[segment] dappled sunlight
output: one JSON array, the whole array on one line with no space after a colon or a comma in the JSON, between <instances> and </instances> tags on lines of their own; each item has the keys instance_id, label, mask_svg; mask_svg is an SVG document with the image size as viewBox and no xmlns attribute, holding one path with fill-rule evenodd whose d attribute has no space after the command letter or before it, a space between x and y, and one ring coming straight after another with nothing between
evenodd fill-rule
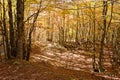
<instances>
[{"instance_id":1,"label":"dappled sunlight","mask_svg":"<svg viewBox=\"0 0 120 80\"><path fill-rule=\"evenodd\" d=\"M120 80L120 9L120 0L0 0L0 80Z\"/></svg>"},{"instance_id":2,"label":"dappled sunlight","mask_svg":"<svg viewBox=\"0 0 120 80\"><path fill-rule=\"evenodd\" d=\"M85 54L90 54L88 55L93 54L87 51L80 50L72 51L65 51L61 53L59 50L61 50L57 48L54 46L53 48L53 45L50 46L46 48L48 49L42 50L42 53L34 54L34 50L32 54L33 54L31 57L33 61L36 60L34 61L39 62L44 61L49 63L53 65L54 66L63 67L68 69L77 70L79 71L80 69L80 71L93 72L92 67L92 56L87 57L89 56ZM105 54L108 55L108 58L107 55L106 58L107 61L104 62L104 64L106 67L110 67L111 65L110 61L108 61L108 60L109 55L107 53ZM103 77L110 78L112 79L111 77L108 76L110 75L105 74L107 75ZM38 49L42 48L40 47L40 45ZM97 57L96 62L98 59ZM104 74L99 75L101 76ZM105 51L107 52L109 51ZM114 79L115 79L114 77L113 80Z\"/></svg>"}]
</instances>

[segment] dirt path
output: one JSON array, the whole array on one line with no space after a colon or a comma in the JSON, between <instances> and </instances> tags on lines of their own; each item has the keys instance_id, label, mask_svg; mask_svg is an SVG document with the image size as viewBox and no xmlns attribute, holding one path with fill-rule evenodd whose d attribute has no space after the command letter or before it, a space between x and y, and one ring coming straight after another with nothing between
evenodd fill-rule
<instances>
[{"instance_id":1,"label":"dirt path","mask_svg":"<svg viewBox=\"0 0 120 80\"><path fill-rule=\"evenodd\" d=\"M111 76L110 78L109 74L110 76L109 72L107 75L103 73L93 73L92 70L92 66L91 62L92 62L91 58L90 53L80 50L78 51L67 51L67 50L63 48L47 47L44 46L44 48L39 46L35 46L32 50L30 61L31 62L21 61L14 61L0 62L0 80L120 80L120 78ZM87 55L85 54L87 53Z\"/></svg>"},{"instance_id":2,"label":"dirt path","mask_svg":"<svg viewBox=\"0 0 120 80\"><path fill-rule=\"evenodd\" d=\"M55 66L62 67L64 67L66 69L76 70L85 72L90 73L88 72L93 73L92 68L92 55L91 55L92 53L84 51L85 50L80 50L68 51L63 48L57 48L53 46L49 47L44 48L46 49L41 50L39 47L39 45L37 48L33 49L33 52L31 52L35 55L31 56L31 60L34 62L44 61L49 63ZM106 70L104 74L103 73L99 75L102 75L103 77L107 77L111 79L116 79L114 78L118 76L114 76L114 74L108 71L109 69L109 67L111 67L109 56L109 53L111 52L107 51L106 52L105 56L104 60L105 59L104 63L106 67ZM98 59L99 58L95 59L98 60ZM107 69L108 67L108 70Z\"/></svg>"},{"instance_id":3,"label":"dirt path","mask_svg":"<svg viewBox=\"0 0 120 80\"><path fill-rule=\"evenodd\" d=\"M82 71L78 71L66 69L60 67L56 67L44 62L34 63L23 62L15 64L7 62L8 63L0 63L0 80L113 80L109 78L100 77L102 76L98 75L97 75ZM118 79L113 79L115 80L120 80Z\"/></svg>"}]
</instances>

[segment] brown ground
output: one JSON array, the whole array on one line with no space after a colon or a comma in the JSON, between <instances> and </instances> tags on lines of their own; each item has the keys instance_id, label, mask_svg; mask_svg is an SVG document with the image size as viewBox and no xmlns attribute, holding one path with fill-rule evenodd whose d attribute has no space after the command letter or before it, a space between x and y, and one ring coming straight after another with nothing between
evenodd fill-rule
<instances>
[{"instance_id":1,"label":"brown ground","mask_svg":"<svg viewBox=\"0 0 120 80\"><path fill-rule=\"evenodd\" d=\"M14 62L15 63L8 62L6 63L1 63L0 66L0 80L111 80L108 78L109 79L99 76L101 75L97 75L82 71L78 71L66 69L60 67L56 67L44 62L35 63L21 62L23 63L18 62L20 63ZM120 79L116 79L114 80L118 80Z\"/></svg>"},{"instance_id":2,"label":"brown ground","mask_svg":"<svg viewBox=\"0 0 120 80\"><path fill-rule=\"evenodd\" d=\"M66 55L63 55L63 53L66 54L70 52L63 49L54 49L56 48L49 49L45 47L43 48L45 49L41 49L37 46L32 49L32 53L31 57L30 62L22 61L6 61L0 62L0 80L120 80L120 78L113 76L108 73L109 75L106 75L106 73L93 73L91 70L91 64L85 62L90 62L89 59L91 58L90 56L88 57L89 54L85 55L84 53L78 54L85 57L83 59L81 58L80 60L82 64L83 65L78 68L80 68L79 72L78 70L70 70L73 69L69 67L70 65L67 64L68 68L67 66L66 68L67 59L69 63L69 59L73 64L71 65L74 65L79 63L79 60L76 58L70 58L71 56L69 56L68 56L66 61L63 66L60 66L59 61L57 65L56 62L53 62L59 60L58 58L60 57L60 61L64 60L64 59ZM58 56L54 56L52 53L61 53L61 54L63 57L63 58L57 55ZM74 51L69 53L75 53L72 56L79 53L76 52ZM81 67L85 66L84 69ZM45 54L49 52L50 54ZM44 57L44 58L41 57L45 56ZM73 62L76 61L75 63ZM51 53L52 55L50 55ZM70 60L72 59L72 61ZM74 67L76 67L75 65ZM89 61L86 61L87 60Z\"/></svg>"}]
</instances>

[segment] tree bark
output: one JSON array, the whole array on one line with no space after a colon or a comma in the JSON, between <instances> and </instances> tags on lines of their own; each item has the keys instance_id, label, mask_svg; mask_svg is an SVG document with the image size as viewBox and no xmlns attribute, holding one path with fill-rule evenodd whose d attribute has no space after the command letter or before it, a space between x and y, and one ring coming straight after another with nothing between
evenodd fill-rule
<instances>
[{"instance_id":1,"label":"tree bark","mask_svg":"<svg viewBox=\"0 0 120 80\"><path fill-rule=\"evenodd\" d=\"M104 51L103 53L104 47L104 43L106 35L106 31L107 33L106 28L107 27L106 24L107 22L106 17L108 9L107 1L103 1L103 31L101 41L100 49L99 62L98 61L99 65L100 72L103 72L104 71L102 59L103 55Z\"/></svg>"},{"instance_id":2,"label":"tree bark","mask_svg":"<svg viewBox=\"0 0 120 80\"><path fill-rule=\"evenodd\" d=\"M26 60L29 61L31 49L31 41L32 35L35 25L35 23L38 17L41 10L41 8L42 0L40 1L40 5L39 8L33 20L33 23L30 29L30 31L28 35L29 39L28 37L27 43L27 47L26 56Z\"/></svg>"},{"instance_id":3,"label":"tree bark","mask_svg":"<svg viewBox=\"0 0 120 80\"><path fill-rule=\"evenodd\" d=\"M3 21L4 33L3 34L5 38L5 42L6 50L7 59L10 59L11 57L10 53L10 49L8 37L8 32L6 24L6 18L5 20L6 16L5 5L5 0L3 0Z\"/></svg>"},{"instance_id":4,"label":"tree bark","mask_svg":"<svg viewBox=\"0 0 120 80\"><path fill-rule=\"evenodd\" d=\"M17 0L17 9L16 7L17 13L17 58L22 59L23 55L23 51L24 53L23 48L24 44L23 46L24 42L24 0Z\"/></svg>"},{"instance_id":5,"label":"tree bark","mask_svg":"<svg viewBox=\"0 0 120 80\"><path fill-rule=\"evenodd\" d=\"M12 8L12 4L11 0L8 0L8 10L9 20L10 28L9 26L10 30L10 45L11 49L10 52L13 57L16 57L15 46L15 41L14 32L13 21Z\"/></svg>"}]
</instances>

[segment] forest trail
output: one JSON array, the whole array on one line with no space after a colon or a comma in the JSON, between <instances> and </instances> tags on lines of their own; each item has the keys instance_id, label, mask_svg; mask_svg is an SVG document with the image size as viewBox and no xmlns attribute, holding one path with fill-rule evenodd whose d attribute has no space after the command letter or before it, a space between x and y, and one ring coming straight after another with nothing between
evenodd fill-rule
<instances>
[{"instance_id":1,"label":"forest trail","mask_svg":"<svg viewBox=\"0 0 120 80\"><path fill-rule=\"evenodd\" d=\"M33 48L32 52L34 55L30 57L33 59L33 62L42 61L40 60L45 61L47 61L54 65L59 66L60 66L71 69L79 70L83 69L81 70L85 70L87 69L88 71L92 71L92 54L94 53L83 50L68 50L65 48L59 45L57 46L55 46L56 44L55 45L51 43L47 44L43 44L41 45L40 43L36 43L35 42L36 46L37 47ZM106 51L104 57L104 62L105 66L111 67L109 66L111 66L110 61L111 55L109 54L113 54L109 52L111 51ZM98 61L98 57L96 55L96 61ZM45 49L40 49L43 48L43 47L40 46L44 46L44 48ZM50 45L52 46L49 46Z\"/></svg>"},{"instance_id":2,"label":"forest trail","mask_svg":"<svg viewBox=\"0 0 120 80\"><path fill-rule=\"evenodd\" d=\"M56 47L51 43L47 44L49 43L42 44L36 43L36 44L32 46L32 52L30 62L24 61L8 61L0 63L0 80L120 80L120 78L116 77L109 77L110 73L106 74L102 73L96 73L92 72L92 66L91 61L92 63L91 54L83 50L77 50L69 51L60 45Z\"/></svg>"},{"instance_id":3,"label":"forest trail","mask_svg":"<svg viewBox=\"0 0 120 80\"><path fill-rule=\"evenodd\" d=\"M85 72L89 73L93 73L92 64L92 55L93 53L88 51L82 50L68 50L65 48L59 45L52 43L42 44L39 42L40 43L36 43L36 47L33 48L32 53L33 54L35 54L31 56L31 61L34 62L39 62L44 61L54 66L61 67L66 68L64 69L76 70ZM111 70L110 66L111 67L112 65L111 64L112 52L110 51L105 50L104 52L105 52L103 59L104 61L104 65L106 69L104 75L102 72L102 76L106 76L111 78L112 80L112 76L114 80L113 74L114 76L114 74L110 72ZM96 61L98 61L98 57L96 55ZM43 47L44 45L44 49Z\"/></svg>"},{"instance_id":4,"label":"forest trail","mask_svg":"<svg viewBox=\"0 0 120 80\"><path fill-rule=\"evenodd\" d=\"M110 80L110 78L106 78L102 77L99 75L92 74L87 72L79 71L72 70L66 69L60 67L56 67L49 64L45 62L33 63L22 62L19 64L12 64L9 62L8 61L6 65L6 63L2 64L4 63L1 64L0 62L0 80ZM115 80L120 80L118 79L112 79Z\"/></svg>"},{"instance_id":5,"label":"forest trail","mask_svg":"<svg viewBox=\"0 0 120 80\"><path fill-rule=\"evenodd\" d=\"M0 0L0 58L0 80L120 80L120 9L120 0Z\"/></svg>"}]
</instances>

